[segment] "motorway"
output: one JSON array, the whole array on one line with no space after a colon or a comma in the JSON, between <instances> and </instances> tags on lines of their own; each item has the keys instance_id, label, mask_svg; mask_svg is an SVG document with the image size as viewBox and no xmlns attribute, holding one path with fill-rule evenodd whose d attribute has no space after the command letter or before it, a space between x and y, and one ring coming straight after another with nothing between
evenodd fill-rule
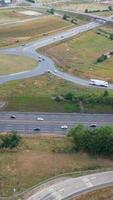
<instances>
[{"instance_id":1,"label":"motorway","mask_svg":"<svg viewBox=\"0 0 113 200\"><path fill-rule=\"evenodd\" d=\"M83 124L88 127L92 124L97 124L97 128L98 127L102 125L113 125L113 114L91 114L71 113L40 113L22 112L0 112L0 132L6 132L14 130L18 132L19 133L24 133L28 134L33 133L35 134L40 133L46 133L64 135L73 127L74 127L78 124ZM61 129L62 124L63 125L67 125L69 127L66 129ZM39 127L40 127L40 131L35 131L32 129ZM38 117L42 117L43 119L43 121L38 121L37 119ZM11 119L11 115L15 115L16 117L16 119Z\"/></svg>"},{"instance_id":2,"label":"motorway","mask_svg":"<svg viewBox=\"0 0 113 200\"><path fill-rule=\"evenodd\" d=\"M30 71L18 72L20 73L6 75L0 76L0 84L13 80L25 79L26 78L37 76L47 73L48 71L55 76L62 78L73 83L78 84L84 86L91 87L95 87L89 85L89 80L82 79L78 77L70 75L66 73L62 72L57 69L56 68L54 63L51 59L46 56L40 55L36 50L42 47L64 40L77 35L84 32L95 28L101 25L102 23L101 24L97 22L90 22L88 23L75 28L72 28L63 32L61 32L54 34L50 36L42 37L44 38L40 39L30 42L23 46L20 46L12 48L1 48L0 50L0 54L21 55L27 56L32 58L39 62L40 59L40 62L36 68ZM111 89L113 89L113 84L109 84L108 88Z\"/></svg>"},{"instance_id":3,"label":"motorway","mask_svg":"<svg viewBox=\"0 0 113 200\"><path fill-rule=\"evenodd\" d=\"M26 199L29 200L67 200L74 196L75 197L81 195L81 194L86 192L95 190L107 186L113 185L113 171L108 171L110 172L105 172L97 173L90 175L83 176L76 178L66 178L68 179L61 181L56 182L58 183L53 183L53 185L48 186L37 192L33 195Z\"/></svg>"}]
</instances>

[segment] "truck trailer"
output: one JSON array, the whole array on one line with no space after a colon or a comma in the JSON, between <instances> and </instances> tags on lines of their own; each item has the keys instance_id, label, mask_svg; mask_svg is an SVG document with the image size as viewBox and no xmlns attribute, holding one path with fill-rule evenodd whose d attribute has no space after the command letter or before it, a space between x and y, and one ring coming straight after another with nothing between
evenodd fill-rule
<instances>
[{"instance_id":1,"label":"truck trailer","mask_svg":"<svg viewBox=\"0 0 113 200\"><path fill-rule=\"evenodd\" d=\"M89 84L92 85L106 87L108 87L108 82L102 80L90 79Z\"/></svg>"}]
</instances>

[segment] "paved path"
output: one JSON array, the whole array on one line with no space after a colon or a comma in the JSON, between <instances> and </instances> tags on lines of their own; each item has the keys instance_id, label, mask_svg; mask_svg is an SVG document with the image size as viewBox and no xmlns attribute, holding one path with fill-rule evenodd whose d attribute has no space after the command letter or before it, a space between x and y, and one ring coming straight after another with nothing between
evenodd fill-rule
<instances>
[{"instance_id":1,"label":"paved path","mask_svg":"<svg viewBox=\"0 0 113 200\"><path fill-rule=\"evenodd\" d=\"M70 197L81 195L82 193L94 190L107 186L113 185L113 171L111 171L107 172L97 173L95 174L83 176L76 178L68 178L67 180L59 181L59 182L45 188L39 191L30 197L26 199L29 200L64 200L72 198Z\"/></svg>"}]
</instances>

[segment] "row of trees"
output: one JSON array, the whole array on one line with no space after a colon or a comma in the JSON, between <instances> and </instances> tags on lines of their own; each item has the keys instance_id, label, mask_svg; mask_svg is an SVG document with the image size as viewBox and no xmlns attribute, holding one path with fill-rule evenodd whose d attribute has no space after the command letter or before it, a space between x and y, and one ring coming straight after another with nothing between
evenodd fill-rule
<instances>
[{"instance_id":1,"label":"row of trees","mask_svg":"<svg viewBox=\"0 0 113 200\"><path fill-rule=\"evenodd\" d=\"M113 105L113 96L110 94L109 94L108 90L105 90L102 94L84 93L86 92L78 93L80 92L76 93L72 93L70 92L65 95L64 94L64 99L73 103L79 103L80 101L87 104L102 104L109 105Z\"/></svg>"},{"instance_id":2,"label":"row of trees","mask_svg":"<svg viewBox=\"0 0 113 200\"><path fill-rule=\"evenodd\" d=\"M94 155L113 155L113 126L108 126L97 128L91 129L93 128L86 128L82 125L78 125L78 126L74 128L69 132L68 136L71 137L74 144L74 149L77 151L82 151L87 152Z\"/></svg>"}]
</instances>

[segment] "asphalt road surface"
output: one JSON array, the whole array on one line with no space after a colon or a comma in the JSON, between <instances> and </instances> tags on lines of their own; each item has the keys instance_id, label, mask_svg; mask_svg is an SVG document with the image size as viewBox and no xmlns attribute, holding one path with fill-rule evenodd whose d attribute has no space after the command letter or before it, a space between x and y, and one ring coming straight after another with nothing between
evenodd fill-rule
<instances>
[{"instance_id":1,"label":"asphalt road surface","mask_svg":"<svg viewBox=\"0 0 113 200\"><path fill-rule=\"evenodd\" d=\"M69 199L74 196L78 196L82 194L83 193L107 186L113 185L113 171L111 171L107 172L97 173L95 174L83 176L76 178L69 178L63 181L60 181L50 186L48 186L45 188L44 188L33 195L30 197L26 199L29 200L64 200Z\"/></svg>"},{"instance_id":2,"label":"asphalt road surface","mask_svg":"<svg viewBox=\"0 0 113 200\"><path fill-rule=\"evenodd\" d=\"M39 39L35 41L33 41L23 46L16 47L12 48L4 49L0 49L0 54L20 55L22 55L30 57L36 60L36 61L40 61L37 67L34 69L30 71L19 72L19 73L0 76L0 84L2 84L8 81L14 80L23 79L27 78L41 75L47 73L48 71L54 75L64 79L68 81L70 81L76 84L77 84L90 87L95 87L90 85L89 84L89 80L82 79L78 77L70 75L66 73L62 72L57 69L56 68L53 61L51 59L36 52L36 49L58 42L77 35L81 33L95 28L101 25L97 22L90 22L90 23L74 28L67 30L63 32L57 33L50 36L43 37L42 39ZM113 89L113 84L109 84L108 88L111 89Z\"/></svg>"},{"instance_id":3,"label":"asphalt road surface","mask_svg":"<svg viewBox=\"0 0 113 200\"><path fill-rule=\"evenodd\" d=\"M88 127L92 124L96 124L97 126L98 127L102 125L113 125L113 114L89 114L71 113L72 114L64 113L40 113L20 112L0 112L0 132L6 132L14 130L20 133L24 133L28 134L35 133L33 134L43 133L47 134L45 133L64 135L68 133L71 128L81 123ZM61 126L63 125L67 125L69 127L66 129L62 129ZM43 118L43 121L38 121L37 118L39 117ZM39 127L40 127L40 131L34 131L35 128ZM15 115L17 119L13 119L12 120L11 115Z\"/></svg>"}]
</instances>

